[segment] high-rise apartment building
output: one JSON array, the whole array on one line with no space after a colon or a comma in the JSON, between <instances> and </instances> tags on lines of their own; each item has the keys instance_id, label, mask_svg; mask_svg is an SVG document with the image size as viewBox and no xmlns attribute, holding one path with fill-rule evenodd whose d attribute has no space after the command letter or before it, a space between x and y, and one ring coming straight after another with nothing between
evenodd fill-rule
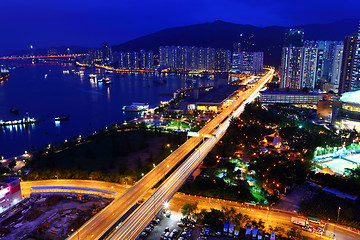
<instances>
[{"instance_id":1,"label":"high-rise apartment building","mask_svg":"<svg viewBox=\"0 0 360 240\"><path fill-rule=\"evenodd\" d=\"M102 55L103 61L107 61L109 60L108 51L108 47L106 42L103 42L102 49Z\"/></svg>"},{"instance_id":2,"label":"high-rise apartment building","mask_svg":"<svg viewBox=\"0 0 360 240\"><path fill-rule=\"evenodd\" d=\"M314 89L317 77L318 51L318 49L314 48L304 48L303 51L303 59L302 63L303 63L301 75L301 87L303 88Z\"/></svg>"},{"instance_id":3,"label":"high-rise apartment building","mask_svg":"<svg viewBox=\"0 0 360 240\"><path fill-rule=\"evenodd\" d=\"M262 52L242 52L241 55L241 67L240 65L241 72L253 74L257 74L262 70L263 66L263 59L264 53Z\"/></svg>"},{"instance_id":4,"label":"high-rise apartment building","mask_svg":"<svg viewBox=\"0 0 360 240\"><path fill-rule=\"evenodd\" d=\"M154 62L154 58L153 51L149 51L147 52L143 49L141 49L139 53L140 61L140 69L147 69L145 70L153 69Z\"/></svg>"},{"instance_id":5,"label":"high-rise apartment building","mask_svg":"<svg viewBox=\"0 0 360 240\"><path fill-rule=\"evenodd\" d=\"M141 65L140 64L139 53L137 52L120 52L118 58L118 65L120 69L139 69Z\"/></svg>"},{"instance_id":6,"label":"high-rise apartment building","mask_svg":"<svg viewBox=\"0 0 360 240\"><path fill-rule=\"evenodd\" d=\"M217 49L215 51L215 70L220 71L229 71L231 68L231 50Z\"/></svg>"},{"instance_id":7,"label":"high-rise apartment building","mask_svg":"<svg viewBox=\"0 0 360 240\"><path fill-rule=\"evenodd\" d=\"M302 74L303 58L304 52L302 47L295 47L291 46L289 47L283 47L282 49L282 53L280 73L280 87L282 88L286 88L301 89L302 87Z\"/></svg>"},{"instance_id":8,"label":"high-rise apartment building","mask_svg":"<svg viewBox=\"0 0 360 240\"><path fill-rule=\"evenodd\" d=\"M263 66L263 56L264 56L263 52L244 52L236 53L234 51L233 56L233 60L232 71L235 72L239 72L253 74L257 74L262 70Z\"/></svg>"},{"instance_id":9,"label":"high-rise apartment building","mask_svg":"<svg viewBox=\"0 0 360 240\"><path fill-rule=\"evenodd\" d=\"M331 77L333 73L333 64L336 58L335 49L337 49L336 53L338 54L343 42L331 41L305 41L303 47L296 47L294 46L284 47L282 53L282 58L280 74L281 76L281 86L284 87L295 88L322 89L328 91L331 84ZM337 48L338 44L340 47Z\"/></svg>"},{"instance_id":10,"label":"high-rise apartment building","mask_svg":"<svg viewBox=\"0 0 360 240\"><path fill-rule=\"evenodd\" d=\"M333 91L334 93L338 93L339 91L339 87L341 72L342 61L343 55L343 50L344 46L341 44L340 44L335 47L334 52L332 66L331 80L329 86L329 90Z\"/></svg>"},{"instance_id":11,"label":"high-rise apartment building","mask_svg":"<svg viewBox=\"0 0 360 240\"><path fill-rule=\"evenodd\" d=\"M159 49L159 64L161 68L168 68L179 70L198 70L211 71L215 70L216 62L216 50L210 47L206 48L201 47L175 46L160 46ZM225 62L225 66L230 64L229 63L231 57L231 53L225 51L225 56L224 60Z\"/></svg>"},{"instance_id":12,"label":"high-rise apartment building","mask_svg":"<svg viewBox=\"0 0 360 240\"><path fill-rule=\"evenodd\" d=\"M240 71L241 61L241 52L233 52L232 59L232 66L231 71L234 72L240 72L241 70Z\"/></svg>"},{"instance_id":13,"label":"high-rise apartment building","mask_svg":"<svg viewBox=\"0 0 360 240\"><path fill-rule=\"evenodd\" d=\"M343 59L342 57L341 71L339 89L338 93L341 94L345 92L351 91L354 88L355 84L353 75L354 75L356 50L357 36L353 35L354 36L346 36L344 42Z\"/></svg>"},{"instance_id":14,"label":"high-rise apartment building","mask_svg":"<svg viewBox=\"0 0 360 240\"><path fill-rule=\"evenodd\" d=\"M352 80L353 84L352 89L359 89L360 87L360 22L359 24L358 31L356 35L356 47L354 61L354 67L352 76Z\"/></svg>"}]
</instances>

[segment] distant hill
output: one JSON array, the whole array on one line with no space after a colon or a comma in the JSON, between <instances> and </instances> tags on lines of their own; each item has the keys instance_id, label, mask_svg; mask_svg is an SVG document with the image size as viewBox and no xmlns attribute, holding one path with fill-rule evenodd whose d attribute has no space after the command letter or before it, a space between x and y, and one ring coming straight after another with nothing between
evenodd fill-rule
<instances>
[{"instance_id":1,"label":"distant hill","mask_svg":"<svg viewBox=\"0 0 360 240\"><path fill-rule=\"evenodd\" d=\"M158 51L159 46L172 45L179 45L211 47L233 50L233 42L241 42L244 51L265 51L264 61L267 65L280 66L281 50L284 39L284 35L289 27L276 26L260 27L249 25L237 24L218 20L213 22L179 27L169 28L150 34L125 42L119 45L113 46L113 51L138 51L141 49ZM359 22L359 19L346 19L327 24L311 24L297 27L305 30L305 40L343 40L345 36L357 31Z\"/></svg>"}]
</instances>

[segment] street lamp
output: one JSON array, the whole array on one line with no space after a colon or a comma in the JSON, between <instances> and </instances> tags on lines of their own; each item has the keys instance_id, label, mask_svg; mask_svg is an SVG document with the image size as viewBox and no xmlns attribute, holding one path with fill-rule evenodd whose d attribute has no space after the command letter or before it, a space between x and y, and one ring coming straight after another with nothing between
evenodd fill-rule
<instances>
[{"instance_id":1,"label":"street lamp","mask_svg":"<svg viewBox=\"0 0 360 240\"><path fill-rule=\"evenodd\" d=\"M337 221L338 223L339 218L339 214L341 209L340 205L338 208Z\"/></svg>"}]
</instances>

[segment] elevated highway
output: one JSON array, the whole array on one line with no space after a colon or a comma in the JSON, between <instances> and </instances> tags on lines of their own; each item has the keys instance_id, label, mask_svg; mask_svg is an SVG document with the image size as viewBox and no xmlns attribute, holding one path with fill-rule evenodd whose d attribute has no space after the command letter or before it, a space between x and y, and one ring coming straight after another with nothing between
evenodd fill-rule
<instances>
[{"instance_id":1,"label":"elevated highway","mask_svg":"<svg viewBox=\"0 0 360 240\"><path fill-rule=\"evenodd\" d=\"M255 86L245 92L234 102L200 131L200 134L210 133L212 130L217 129L212 134L217 137L208 139L196 149L186 161L168 177L154 193L137 209L113 232L106 239L116 240L114 239L125 240L136 239L141 232L163 207L164 203L168 202L186 180L199 165L206 156L226 132L232 117L239 117L243 111L246 104L252 102L259 92L270 79L271 81L274 71L273 69L269 69L268 73L264 75ZM218 128L215 127L220 124Z\"/></svg>"},{"instance_id":2,"label":"elevated highway","mask_svg":"<svg viewBox=\"0 0 360 240\"><path fill-rule=\"evenodd\" d=\"M109 229L117 223L120 218L150 190L201 143L202 138L193 137L188 140L141 179L137 183L87 222L77 231L67 239L71 240L80 239L98 239L104 235ZM215 129L218 137L210 139L204 143L206 147L199 147L204 152L197 151L196 153L204 157L211 149L216 142L225 132L231 116L238 116L242 111L246 103L251 102L257 95L260 90L272 77L274 73L274 69L269 69L267 73L262 77L254 87L241 93L237 100L230 105L199 131L200 136L207 134L213 134ZM177 190L182 185L173 185L166 180L161 186L172 187L165 191L168 194L154 195L158 197L150 197L151 203L146 202L142 206L149 208L149 204L155 207L159 206L169 199ZM186 174L190 174L198 165L201 161L200 158L191 157L191 162L185 161L186 166L176 171L180 171L177 175ZM133 239L134 235L118 238L117 236L123 234L126 230L122 228L122 233L116 231L113 239ZM146 226L146 221L150 221L152 217L149 220L144 218L141 222ZM223 127L217 128L224 122ZM142 211L143 214L144 210L141 206Z\"/></svg>"}]
</instances>

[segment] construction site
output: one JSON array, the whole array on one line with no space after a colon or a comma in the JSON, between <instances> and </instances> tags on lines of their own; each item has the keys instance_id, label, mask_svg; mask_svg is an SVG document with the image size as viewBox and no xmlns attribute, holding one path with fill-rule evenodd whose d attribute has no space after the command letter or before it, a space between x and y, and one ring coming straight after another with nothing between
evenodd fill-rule
<instances>
[{"instance_id":1,"label":"construction site","mask_svg":"<svg viewBox=\"0 0 360 240\"><path fill-rule=\"evenodd\" d=\"M90 194L62 193L57 193L33 193L30 197L25 199L9 210L4 212L0 216L0 239L7 239L31 240L48 239L55 240L60 239L65 239L72 234L89 219L100 211L113 200L101 196Z\"/></svg>"}]
</instances>

